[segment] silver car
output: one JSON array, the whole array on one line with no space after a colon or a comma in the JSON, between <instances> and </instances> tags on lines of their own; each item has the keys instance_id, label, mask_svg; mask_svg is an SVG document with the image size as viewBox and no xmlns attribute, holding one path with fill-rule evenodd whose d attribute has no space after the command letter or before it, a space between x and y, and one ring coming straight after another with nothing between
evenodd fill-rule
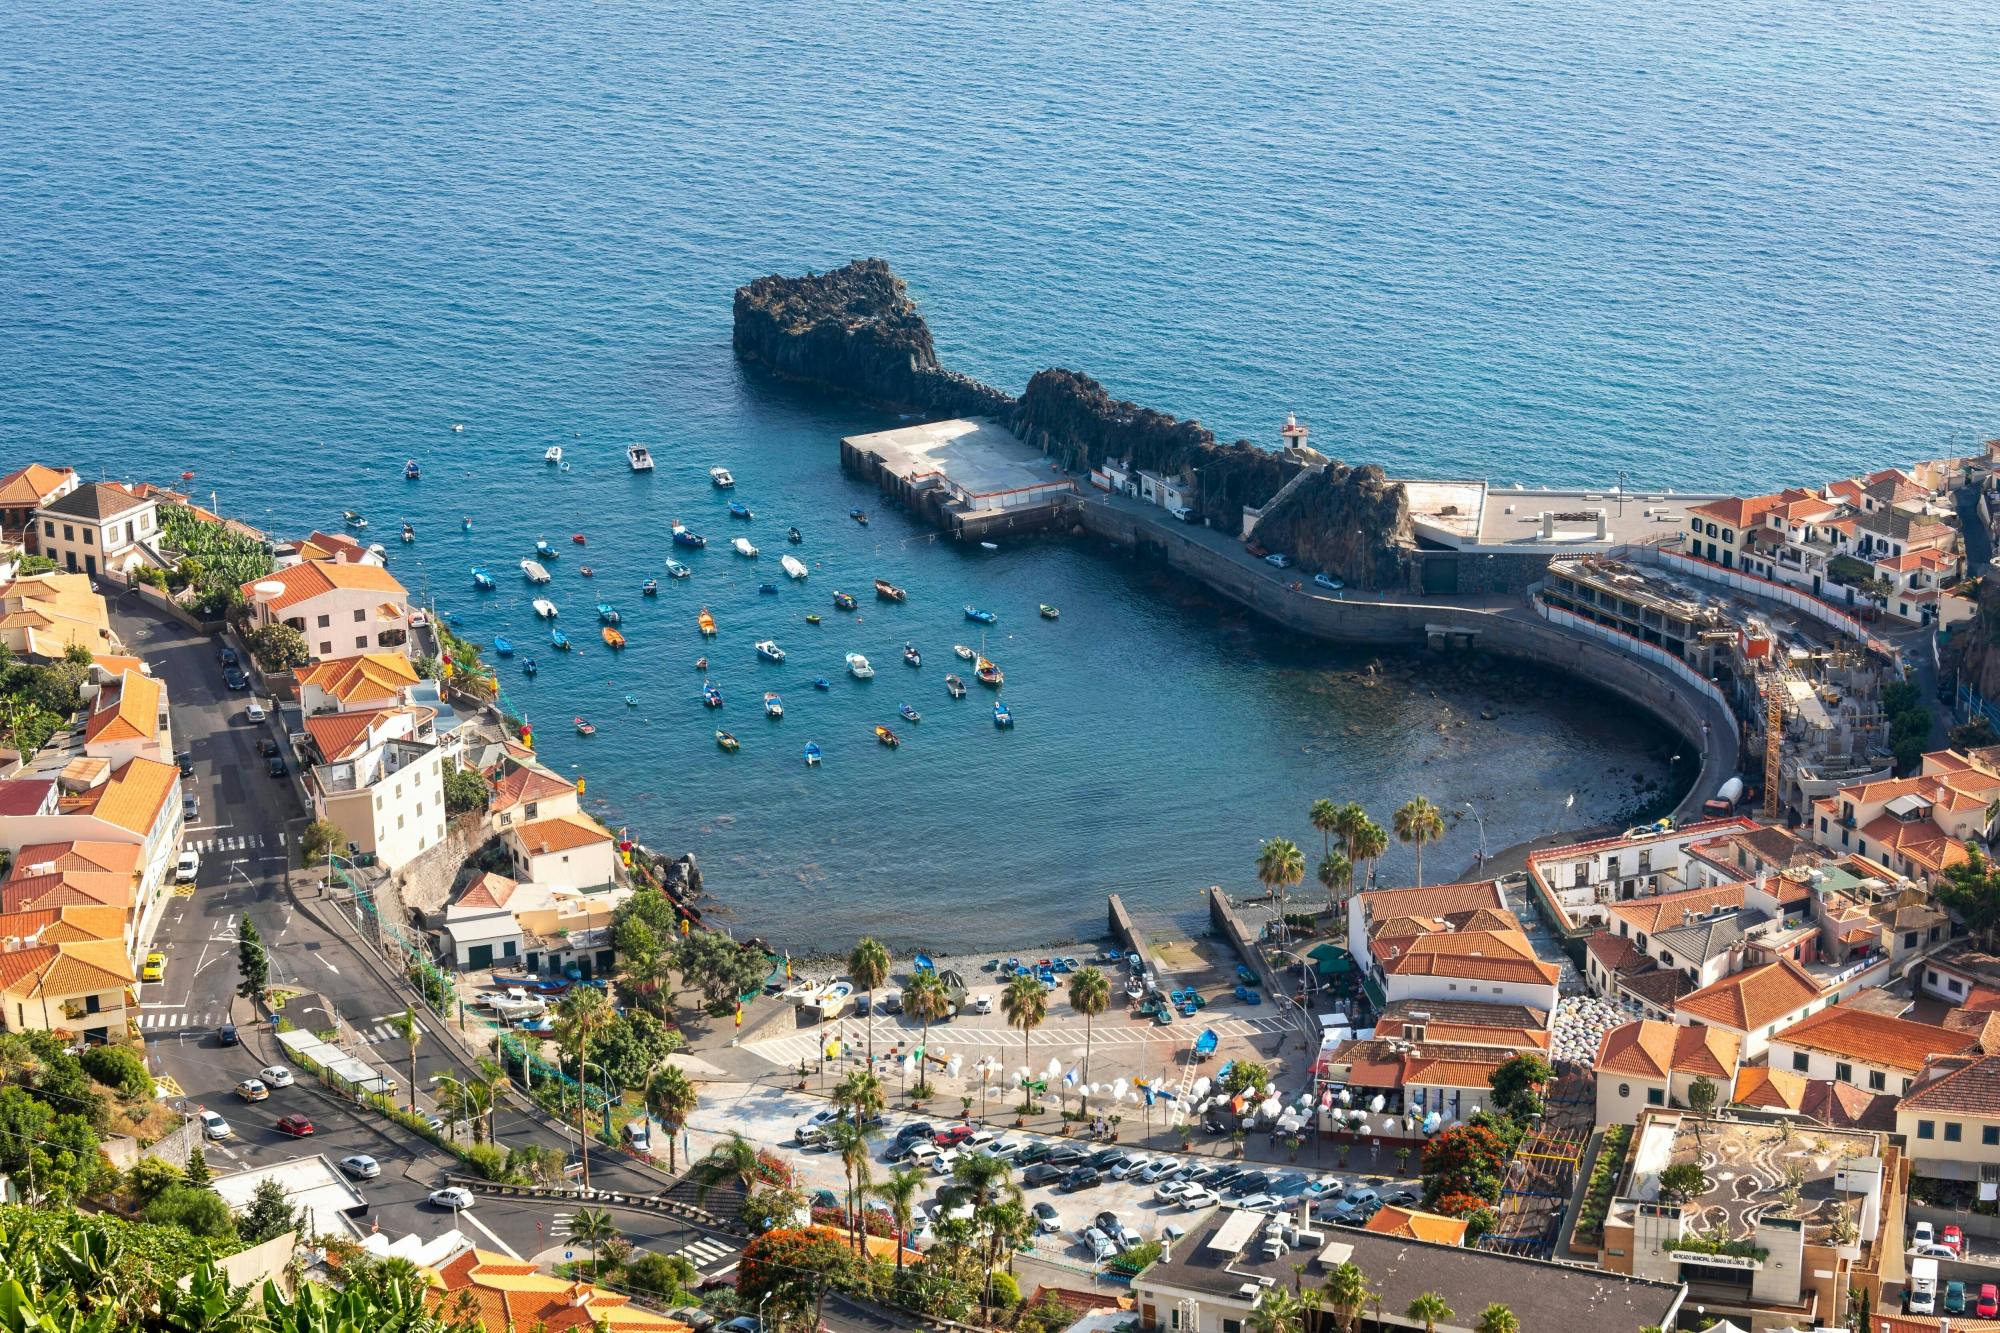
<instances>
[{"instance_id":1,"label":"silver car","mask_svg":"<svg viewBox=\"0 0 2000 1333\"><path fill-rule=\"evenodd\" d=\"M343 1171L351 1177L357 1179L374 1179L380 1176L380 1167L374 1158L365 1154L356 1154L341 1158L340 1165Z\"/></svg>"}]
</instances>

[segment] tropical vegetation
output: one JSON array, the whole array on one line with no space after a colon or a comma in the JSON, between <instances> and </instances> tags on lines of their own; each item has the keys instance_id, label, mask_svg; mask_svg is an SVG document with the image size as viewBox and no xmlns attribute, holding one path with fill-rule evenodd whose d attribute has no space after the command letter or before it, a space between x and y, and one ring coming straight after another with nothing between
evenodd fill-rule
<instances>
[{"instance_id":1,"label":"tropical vegetation","mask_svg":"<svg viewBox=\"0 0 2000 1333\"><path fill-rule=\"evenodd\" d=\"M179 557L167 574L167 587L176 592L188 591L186 601L190 610L203 617L218 618L245 605L240 586L269 575L275 564L264 542L221 522L198 517L190 506L163 504L158 508L161 552Z\"/></svg>"}]
</instances>

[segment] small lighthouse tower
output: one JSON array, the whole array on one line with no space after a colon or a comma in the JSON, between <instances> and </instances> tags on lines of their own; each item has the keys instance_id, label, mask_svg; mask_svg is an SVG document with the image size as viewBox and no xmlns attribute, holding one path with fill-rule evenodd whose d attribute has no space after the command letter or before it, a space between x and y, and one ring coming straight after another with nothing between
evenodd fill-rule
<instances>
[{"instance_id":1,"label":"small lighthouse tower","mask_svg":"<svg viewBox=\"0 0 2000 1333\"><path fill-rule=\"evenodd\" d=\"M1306 450L1309 431L1307 424L1297 420L1295 413L1288 413L1285 423L1280 432L1286 451L1302 451Z\"/></svg>"}]
</instances>

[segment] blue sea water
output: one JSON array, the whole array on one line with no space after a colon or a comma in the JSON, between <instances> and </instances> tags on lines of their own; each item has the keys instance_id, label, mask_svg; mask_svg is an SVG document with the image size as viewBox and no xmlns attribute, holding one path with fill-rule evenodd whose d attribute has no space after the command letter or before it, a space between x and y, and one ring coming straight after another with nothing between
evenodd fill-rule
<instances>
[{"instance_id":1,"label":"blue sea water","mask_svg":"<svg viewBox=\"0 0 2000 1333\"><path fill-rule=\"evenodd\" d=\"M363 508L383 541L408 516L421 538L395 565L463 615L468 634L535 637L513 566L538 534L592 538L564 558L554 593L581 651L508 692L539 723L548 753L650 843L696 849L746 924L801 940L871 928L941 947L1090 927L1106 888L1176 911L1211 881L1241 886L1258 837L1303 829L1312 796L1473 801L1494 844L1629 808L1635 785L1665 778L1670 743L1599 700L1538 698L1524 677L1368 686L1348 660L1289 643L1090 552L1051 542L989 556L942 548L892 513L861 531L842 516L872 498L836 472L834 439L885 421L747 380L728 354L730 290L754 275L888 256L924 305L947 363L1013 390L1046 363L1087 369L1120 394L1266 443L1294 409L1329 451L1411 473L1750 488L1947 452L1993 432L2000 319L1995 22L1989 5L1433 0L1404 4L753 4L6 7L0 54L0 442L6 454L161 480L190 468L228 511L288 532ZM675 515L734 536L702 474L716 460L737 469L761 569L711 548L692 582L639 605ZM939 686L967 599L993 606L1018 729L994 733L982 690L954 705ZM694 606L707 601L724 626L711 652L743 753L722 757L696 698ZM762 597L788 522L808 530L809 585ZM608 587L633 643L617 660L595 642L588 605ZM894 755L867 735L906 698L926 717ZM850 646L876 660L876 681L811 691ZM909 606L881 609L864 595L877 573L911 586ZM475 602L464 578L475 559L502 571L502 592ZM621 467L626 441L650 442L661 470L641 479ZM1468 819L1430 859L1457 868L1477 843ZM758 668L748 645L771 634L794 654L784 668ZM834 586L864 593L859 626L831 613ZM790 712L773 726L754 707L774 684ZM820 773L796 763L808 736L829 750ZM577 460L563 476L538 461L557 441ZM905 637L927 653L920 673L895 658ZM577 712L601 726L589 742L563 732ZM1491 698L1500 721L1454 725Z\"/></svg>"}]
</instances>

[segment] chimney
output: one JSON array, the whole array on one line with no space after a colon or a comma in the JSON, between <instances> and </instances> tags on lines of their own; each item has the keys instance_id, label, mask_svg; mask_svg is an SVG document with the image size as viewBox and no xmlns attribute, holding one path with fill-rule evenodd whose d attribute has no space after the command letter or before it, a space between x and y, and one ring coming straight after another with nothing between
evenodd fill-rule
<instances>
[{"instance_id":1,"label":"chimney","mask_svg":"<svg viewBox=\"0 0 2000 1333\"><path fill-rule=\"evenodd\" d=\"M567 1303L570 1308L580 1309L587 1306L591 1295L591 1288L586 1284L579 1281L572 1285L567 1294Z\"/></svg>"}]
</instances>

